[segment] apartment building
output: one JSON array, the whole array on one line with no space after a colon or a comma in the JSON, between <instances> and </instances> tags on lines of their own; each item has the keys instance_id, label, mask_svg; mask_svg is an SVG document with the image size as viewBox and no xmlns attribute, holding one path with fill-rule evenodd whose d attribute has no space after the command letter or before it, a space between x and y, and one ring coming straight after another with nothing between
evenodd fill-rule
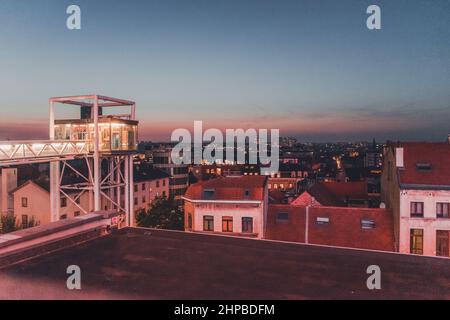
<instances>
[{"instance_id":1,"label":"apartment building","mask_svg":"<svg viewBox=\"0 0 450 320\"><path fill-rule=\"evenodd\" d=\"M267 177L261 176L232 176L230 177L221 177L214 179L200 182L189 187L184 197L185 221L185 230L194 232L221 233L231 235L251 237L260 239L265 237L265 232L264 227L267 216L268 204L268 198Z\"/></svg>"},{"instance_id":2,"label":"apartment building","mask_svg":"<svg viewBox=\"0 0 450 320\"><path fill-rule=\"evenodd\" d=\"M140 164L140 166L135 169L134 182L134 210L136 214L143 210L146 211L150 208L152 203L156 198L163 197L168 198L170 193L169 186L170 176L165 172L145 164Z\"/></svg>"},{"instance_id":3,"label":"apartment building","mask_svg":"<svg viewBox=\"0 0 450 320\"><path fill-rule=\"evenodd\" d=\"M170 197L173 198L176 203L181 206L183 203L182 199L187 189L189 182L189 169L188 165L184 164L177 164L173 163L171 155L172 147L160 147L162 148L157 148L148 152L148 156L152 159L154 167L162 170L167 173L170 177L169 185L169 189Z\"/></svg>"},{"instance_id":4,"label":"apartment building","mask_svg":"<svg viewBox=\"0 0 450 320\"><path fill-rule=\"evenodd\" d=\"M421 255L449 257L450 213L450 142L437 143L415 142L390 142L384 150L384 169L381 181L382 187L381 193L382 201L393 211L396 249L401 252Z\"/></svg>"}]
</instances>

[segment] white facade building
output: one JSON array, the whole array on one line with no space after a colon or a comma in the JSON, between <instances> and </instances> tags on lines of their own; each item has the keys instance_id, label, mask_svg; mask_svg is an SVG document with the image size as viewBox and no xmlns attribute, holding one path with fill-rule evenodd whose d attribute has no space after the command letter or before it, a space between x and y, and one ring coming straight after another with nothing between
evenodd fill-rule
<instances>
[{"instance_id":1,"label":"white facade building","mask_svg":"<svg viewBox=\"0 0 450 320\"><path fill-rule=\"evenodd\" d=\"M450 257L450 251L450 143L389 143L385 151L385 162L382 180L382 199L393 212L394 218L396 247L399 252L431 256L437 256Z\"/></svg>"}]
</instances>

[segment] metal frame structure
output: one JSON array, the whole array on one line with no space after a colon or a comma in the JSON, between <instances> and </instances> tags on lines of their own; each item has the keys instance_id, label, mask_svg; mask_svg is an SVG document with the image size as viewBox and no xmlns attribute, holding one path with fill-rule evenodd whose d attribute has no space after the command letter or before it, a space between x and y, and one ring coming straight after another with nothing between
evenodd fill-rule
<instances>
[{"instance_id":1,"label":"metal frame structure","mask_svg":"<svg viewBox=\"0 0 450 320\"><path fill-rule=\"evenodd\" d=\"M127 226L135 226L134 209L133 155L137 152L137 147L124 151L105 151L100 148L100 132L99 123L102 118L136 122L136 104L132 101L97 95L85 95L81 96L55 97L49 99L50 111L50 141L10 141L0 142L0 167L33 163L50 162L50 197L51 221L58 221L64 210L61 206L61 197L64 197L84 213L100 211L104 209L117 211L126 215ZM56 104L70 105L90 109L90 117L89 122L93 127L93 138L86 140L55 140L56 114ZM101 109L114 107L130 107L130 112L123 114L115 114L103 117ZM83 174L70 163L75 159L84 160L89 174ZM70 171L80 178L82 182L68 184L64 184L64 175ZM84 193L89 193L89 208L83 208L78 201ZM107 170L102 173L102 163L107 165ZM121 196L124 196L124 206L121 206Z\"/></svg>"}]
</instances>

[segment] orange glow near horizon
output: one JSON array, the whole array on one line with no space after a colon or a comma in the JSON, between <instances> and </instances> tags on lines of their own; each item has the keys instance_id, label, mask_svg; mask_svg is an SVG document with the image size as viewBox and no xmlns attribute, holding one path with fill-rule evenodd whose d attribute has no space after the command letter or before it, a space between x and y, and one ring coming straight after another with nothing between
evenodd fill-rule
<instances>
[{"instance_id":1,"label":"orange glow near horizon","mask_svg":"<svg viewBox=\"0 0 450 320\"><path fill-rule=\"evenodd\" d=\"M281 136L286 135L295 135L299 136L306 135L335 135L343 133L348 134L355 135L366 133L373 133L396 130L410 130L414 128L419 128L426 127L427 124L423 122L408 120L401 118L391 118L375 119L371 120L345 117L343 116L334 115L322 117L280 116L245 118L229 118L225 119L213 118L209 118L203 121L204 131L210 128L217 128L221 130L242 128L243 129L255 128L256 129L280 129ZM169 141L173 130L179 128L184 128L192 131L194 120L203 120L192 118L188 119L140 119L139 131L140 140ZM48 125L46 121L38 120L34 122L21 122L15 119L13 119L7 123L0 123L0 140L37 139L48 139Z\"/></svg>"}]
</instances>

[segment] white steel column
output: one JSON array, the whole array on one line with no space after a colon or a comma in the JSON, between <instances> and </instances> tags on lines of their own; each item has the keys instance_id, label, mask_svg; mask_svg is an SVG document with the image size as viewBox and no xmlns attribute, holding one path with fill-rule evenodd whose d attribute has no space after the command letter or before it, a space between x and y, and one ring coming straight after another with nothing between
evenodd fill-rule
<instances>
[{"instance_id":1,"label":"white steel column","mask_svg":"<svg viewBox=\"0 0 450 320\"><path fill-rule=\"evenodd\" d=\"M99 97L95 96L94 101L93 111L94 125L94 155L93 159L94 165L93 164L94 170L93 168L94 174L94 184L93 188L94 192L94 211L101 211L101 195L100 182L101 184L100 159L99 147L100 142L99 121L99 111L98 98Z\"/></svg>"},{"instance_id":2,"label":"white steel column","mask_svg":"<svg viewBox=\"0 0 450 320\"><path fill-rule=\"evenodd\" d=\"M121 190L122 190L120 185L122 184L121 173L121 159L120 157L116 157L117 164L116 173L116 185L117 183L116 192L116 201L118 205L117 208L118 211L120 211L121 203Z\"/></svg>"},{"instance_id":3,"label":"white steel column","mask_svg":"<svg viewBox=\"0 0 450 320\"><path fill-rule=\"evenodd\" d=\"M50 204L51 216L50 221L53 222L60 220L60 165L59 161L50 162ZM49 115L50 119L49 128L49 136L51 141L55 141L55 108L54 103L50 98L49 105Z\"/></svg>"},{"instance_id":4,"label":"white steel column","mask_svg":"<svg viewBox=\"0 0 450 320\"><path fill-rule=\"evenodd\" d=\"M129 166L129 189L130 189L129 193L130 197L129 204L130 219L129 226L131 227L135 227L134 200L134 165L133 156L129 155L130 156L127 156L128 161L127 162Z\"/></svg>"},{"instance_id":5,"label":"white steel column","mask_svg":"<svg viewBox=\"0 0 450 320\"><path fill-rule=\"evenodd\" d=\"M130 208L130 169L128 156L125 156L124 162L125 180L125 184L124 189L125 193L124 198L125 196L125 206L126 222L127 226L130 226L130 216L131 218Z\"/></svg>"}]
</instances>

